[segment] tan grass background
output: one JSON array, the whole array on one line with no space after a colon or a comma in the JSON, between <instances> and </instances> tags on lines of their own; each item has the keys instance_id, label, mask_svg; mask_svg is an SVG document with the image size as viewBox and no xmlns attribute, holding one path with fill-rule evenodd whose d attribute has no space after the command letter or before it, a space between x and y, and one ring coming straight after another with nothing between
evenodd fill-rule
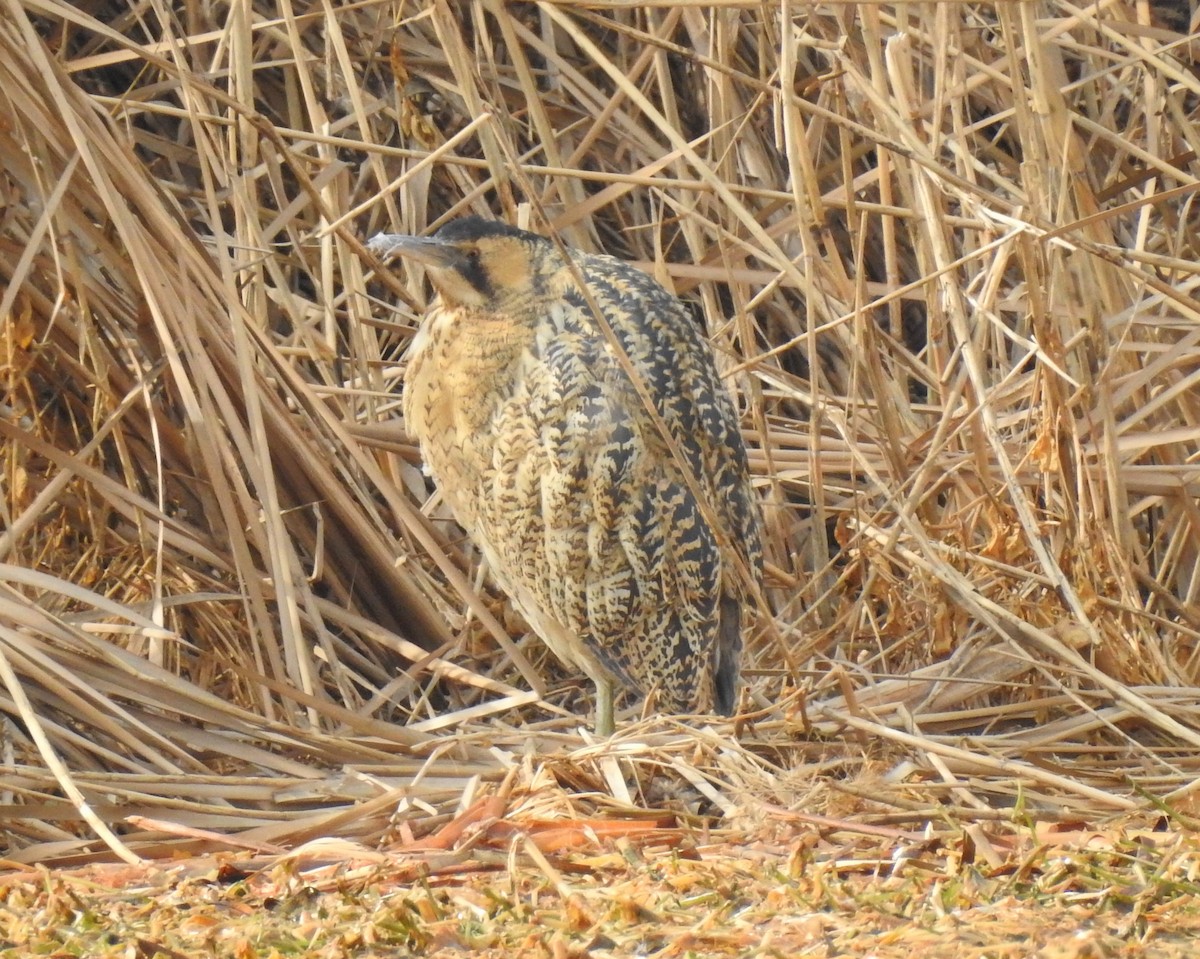
<instances>
[{"instance_id":1,"label":"tan grass background","mask_svg":"<svg viewBox=\"0 0 1200 959\"><path fill-rule=\"evenodd\" d=\"M1188 8L1150 3L605 3L414 0L345 4L3 0L0 21L0 484L0 816L8 860L50 862L160 855L231 845L271 851L330 834L372 842L427 833L479 796L501 788L527 814L638 806L752 819L767 810L848 809L865 816L1089 815L1156 806L1188 812L1200 759L1200 423L1196 213L1199 83ZM419 275L378 273L361 244L377 230L419 232L465 212L493 215L633 260L698 307L740 403L768 533L768 591L750 639L742 718L716 727L627 714L612 744L588 734L589 691L559 669L488 585L471 550L423 479L397 410L405 349L426 296Z\"/></svg>"}]
</instances>

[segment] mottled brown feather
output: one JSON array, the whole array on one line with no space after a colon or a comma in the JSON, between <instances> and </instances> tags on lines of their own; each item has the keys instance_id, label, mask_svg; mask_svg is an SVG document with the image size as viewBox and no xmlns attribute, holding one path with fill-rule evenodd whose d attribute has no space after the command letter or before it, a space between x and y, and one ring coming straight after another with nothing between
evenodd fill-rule
<instances>
[{"instance_id":1,"label":"mottled brown feather","mask_svg":"<svg viewBox=\"0 0 1200 959\"><path fill-rule=\"evenodd\" d=\"M699 489L747 569L761 577L761 545L758 517L734 405L716 371L710 348L684 305L638 269L610 257L571 252L590 294L637 371L681 456L673 456L593 315L572 271L554 244L542 237L476 218L453 222L420 248L439 292L412 344L405 379L404 412L408 431L418 439L427 468L459 522L482 550L497 581L554 653L596 679L644 696L653 688L666 711L732 710L736 704L745 588L690 490ZM385 253L404 238L380 237L374 246Z\"/></svg>"}]
</instances>

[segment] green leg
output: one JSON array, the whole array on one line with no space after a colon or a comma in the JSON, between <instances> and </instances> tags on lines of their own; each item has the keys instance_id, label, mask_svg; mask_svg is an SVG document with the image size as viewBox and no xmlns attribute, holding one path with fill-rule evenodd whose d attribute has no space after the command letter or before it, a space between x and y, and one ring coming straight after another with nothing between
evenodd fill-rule
<instances>
[{"instance_id":1,"label":"green leg","mask_svg":"<svg viewBox=\"0 0 1200 959\"><path fill-rule=\"evenodd\" d=\"M611 682L605 679L596 679L596 714L595 729L597 736L610 737L615 731L613 714L614 694Z\"/></svg>"}]
</instances>

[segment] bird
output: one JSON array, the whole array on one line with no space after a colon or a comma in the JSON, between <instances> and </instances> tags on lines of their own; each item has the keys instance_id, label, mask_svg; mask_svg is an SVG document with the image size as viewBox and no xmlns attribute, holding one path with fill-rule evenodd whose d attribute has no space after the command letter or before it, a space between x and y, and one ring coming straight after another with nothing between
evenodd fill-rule
<instances>
[{"instance_id":1,"label":"bird","mask_svg":"<svg viewBox=\"0 0 1200 959\"><path fill-rule=\"evenodd\" d=\"M615 690L647 697L663 712L734 714L738 699L744 611L762 584L762 533L738 415L705 336L687 306L646 273L619 258L564 248L548 237L476 215L450 220L431 236L379 233L368 248L385 263L395 256L422 264L436 292L408 348L401 401L406 431L418 441L425 467L457 521L480 550L494 579L536 634L561 661L582 671L596 685L596 734L612 736Z\"/></svg>"}]
</instances>

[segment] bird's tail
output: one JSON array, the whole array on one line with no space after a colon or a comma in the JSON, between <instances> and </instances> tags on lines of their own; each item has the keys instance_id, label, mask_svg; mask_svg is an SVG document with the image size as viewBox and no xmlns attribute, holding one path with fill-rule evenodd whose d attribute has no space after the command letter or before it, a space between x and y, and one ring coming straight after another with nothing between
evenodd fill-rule
<instances>
[{"instance_id":1,"label":"bird's tail","mask_svg":"<svg viewBox=\"0 0 1200 959\"><path fill-rule=\"evenodd\" d=\"M714 703L716 712L722 715L732 715L737 706L742 645L741 634L741 602L732 595L723 595L720 602L718 631L713 664Z\"/></svg>"}]
</instances>

